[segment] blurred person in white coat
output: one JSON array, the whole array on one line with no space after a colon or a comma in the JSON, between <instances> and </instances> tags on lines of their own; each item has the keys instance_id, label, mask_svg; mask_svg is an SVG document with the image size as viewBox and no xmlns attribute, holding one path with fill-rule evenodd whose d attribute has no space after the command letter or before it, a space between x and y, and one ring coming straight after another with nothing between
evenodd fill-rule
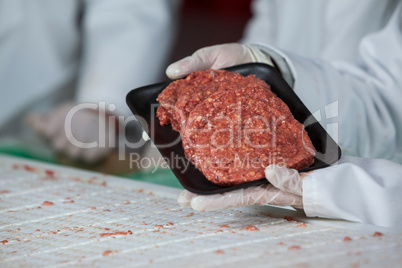
<instances>
[{"instance_id":1,"label":"blurred person in white coat","mask_svg":"<svg viewBox=\"0 0 402 268\"><path fill-rule=\"evenodd\" d=\"M402 1L390 0L385 1L367 0L354 1L342 0L317 1L313 0L294 1L286 0L260 0L253 3L253 17L247 26L243 43L223 44L200 49L192 55L170 65L165 72L173 80L196 70L212 68L216 69L249 62L261 62L275 66L308 108L325 127L328 122L337 122L336 136L344 155L336 165L300 175L297 171L274 165L267 166L265 172L269 185L244 189L218 195L201 196L185 191L177 198L181 206L190 206L199 211L206 211L240 206L269 204L303 208L307 216L344 219L394 228L401 228L402 214L402 9Z\"/></svg>"},{"instance_id":2,"label":"blurred person in white coat","mask_svg":"<svg viewBox=\"0 0 402 268\"><path fill-rule=\"evenodd\" d=\"M0 0L0 143L6 143L32 136L24 121L40 136L46 138L49 144L58 152L72 159L89 162L96 162L105 157L115 146L112 136L116 134L113 126L109 126L109 116L127 116L131 114L125 102L125 96L131 89L159 81L162 77L174 40L176 25L176 15L179 5L179 0L68 0ZM72 144L66 135L64 124L67 114L75 105L81 103L93 103L91 107L79 110L72 119L71 132L75 139L84 144L103 144L106 146L91 146L91 148L81 148ZM142 131L134 124L132 135L141 138ZM99 129L104 129L106 133L100 133Z\"/></svg>"}]
</instances>

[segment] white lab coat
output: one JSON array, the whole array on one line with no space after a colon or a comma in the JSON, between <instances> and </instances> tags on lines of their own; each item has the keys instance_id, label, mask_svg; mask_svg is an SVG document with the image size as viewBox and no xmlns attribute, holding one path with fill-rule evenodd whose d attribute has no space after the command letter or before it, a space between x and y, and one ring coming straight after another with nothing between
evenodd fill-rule
<instances>
[{"instance_id":1,"label":"white lab coat","mask_svg":"<svg viewBox=\"0 0 402 268\"><path fill-rule=\"evenodd\" d=\"M0 136L16 134L27 112L49 109L67 100L74 100L78 102L105 102L116 106L115 112L120 115L131 115L125 101L125 96L131 89L158 81L162 79L171 47L174 40L176 11L179 5L179 0L59 0L0 0Z\"/></svg>"},{"instance_id":2,"label":"white lab coat","mask_svg":"<svg viewBox=\"0 0 402 268\"><path fill-rule=\"evenodd\" d=\"M272 56L285 78L305 104L324 126L331 128L330 132L339 143L344 155L349 155L370 158L382 158L402 163L402 1L392 1L362 0L358 1L340 0L318 1L314 0L294 1L283 0L273 1L261 0L254 3L254 17L248 26L244 39L245 43L258 43L260 47ZM338 166L314 172L303 180L303 198L305 211L308 216L317 216L367 222L395 228L402 219L402 166L383 160L365 160L345 157Z\"/></svg>"}]
</instances>

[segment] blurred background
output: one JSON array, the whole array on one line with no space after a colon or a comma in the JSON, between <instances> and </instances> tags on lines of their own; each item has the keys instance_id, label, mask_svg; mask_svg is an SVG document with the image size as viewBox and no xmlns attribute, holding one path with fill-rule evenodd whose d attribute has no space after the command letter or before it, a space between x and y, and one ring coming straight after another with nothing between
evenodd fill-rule
<instances>
[{"instance_id":1,"label":"blurred background","mask_svg":"<svg viewBox=\"0 0 402 268\"><path fill-rule=\"evenodd\" d=\"M196 50L203 47L223 43L234 42L239 41L242 37L244 28L247 22L252 16L250 8L251 0L234 1L228 0L183 0L179 14L179 18L178 33L170 62L173 62L191 54Z\"/></svg>"},{"instance_id":2,"label":"blurred background","mask_svg":"<svg viewBox=\"0 0 402 268\"><path fill-rule=\"evenodd\" d=\"M236 1L226 0L182 0L172 14L176 14L175 25L176 29L172 31L172 43L167 51L167 56L157 71L156 77L141 83L156 83L167 79L164 73L165 68L171 63L191 54L200 48L212 45L239 41L242 37L244 28L252 15L250 9L251 0ZM55 141L51 147L49 131L52 122L40 122L54 114L61 113L59 108L49 112L46 116L31 118L31 127L45 137L35 138L23 136L20 140L18 135L14 135L22 124L16 127L12 124L0 124L0 153L96 171L154 183L176 187L181 187L170 169L158 168L139 169L131 167L128 158L124 161L119 160L117 152L111 152L101 161L94 161L90 163L71 158L62 153L54 152ZM3 109L8 104L15 106L14 100L19 100L22 93L15 94L14 87L6 82L4 87L0 82L1 98ZM11 1L0 0L0 14L7 14L7 9L21 11L25 3L21 1ZM159 152L148 143L141 152L141 155L156 158L160 157ZM2 57L10 60L8 49L14 53L19 53L25 49L8 47L3 43ZM50 14L42 12L48 16L49 21L44 22L45 27L52 26L57 27L57 13ZM125 135L135 140L140 136L137 125L131 130L126 128ZM13 30L17 29L14 34L22 34L17 31L18 14L8 16ZM8 121L12 123L18 120L23 122L28 108L21 113L17 114ZM34 48L36 40L40 46L41 38L47 39L38 34L30 49L26 49L27 53L36 54ZM37 73L34 67L25 74L28 80ZM97 95L97 89L101 87L102 83L100 78L99 86L93 86L95 91L89 91L88 96ZM0 77L11 78L4 68L0 68ZM15 80L25 80L24 73L18 70ZM41 14L34 5L31 19L35 20L34 15ZM33 66L41 64L41 60L36 58L31 55L27 55L34 58ZM115 94L116 98L124 99L126 95L120 92ZM95 20L89 23L96 25L102 25L103 21ZM61 41L61 46L66 46L63 42L64 36L58 36L57 42ZM105 39L101 39L104 43L112 42L105 33ZM48 2L59 12L61 8L54 3ZM42 99L37 106L42 108L46 106ZM100 71L101 76L108 76L107 70ZM35 26L25 24L26 29L31 29ZM114 60L105 54L105 61ZM34 102L27 95L26 103ZM123 73L120 80L124 80L128 75ZM50 72L44 75L51 79L52 73ZM105 24L110 18L103 15ZM4 27L3 34L8 34L8 29ZM117 110L122 109L127 111L127 107L117 107ZM97 10L85 11L90 15ZM133 84L127 91L138 86ZM63 121L58 117L52 121ZM79 13L76 18L82 21ZM126 72L136 73L135 69ZM116 85L120 77L116 76ZM124 23L117 27L124 28ZM94 83L93 78L88 84ZM8 22L4 15L2 19ZM2 31L0 26L0 41ZM83 84L88 83L84 78ZM9 62L18 62L18 59ZM110 5L111 2L103 1ZM9 36L3 35L10 40Z\"/></svg>"}]
</instances>

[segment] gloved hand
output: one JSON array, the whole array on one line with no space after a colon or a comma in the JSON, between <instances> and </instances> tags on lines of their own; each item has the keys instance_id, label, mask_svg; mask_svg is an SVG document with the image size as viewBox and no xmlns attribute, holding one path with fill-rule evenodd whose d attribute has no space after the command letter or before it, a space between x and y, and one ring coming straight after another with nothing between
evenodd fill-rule
<instances>
[{"instance_id":1,"label":"gloved hand","mask_svg":"<svg viewBox=\"0 0 402 268\"><path fill-rule=\"evenodd\" d=\"M185 190L177 198L178 203L183 207L191 207L197 211L212 211L222 209L253 205L264 205L268 204L282 206L292 206L301 209L303 208L302 193L302 176L296 170L273 164L269 166L265 169L265 175L270 184L246 188L220 194L210 195L198 195Z\"/></svg>"},{"instance_id":2,"label":"gloved hand","mask_svg":"<svg viewBox=\"0 0 402 268\"><path fill-rule=\"evenodd\" d=\"M214 69L219 69L245 63L258 62L265 63L271 65L273 65L272 61L268 54L251 45L247 45L236 43L226 44L216 45L199 49L194 53L192 55L182 59L168 66L166 73L167 76L172 79L177 79L185 76L192 72L199 70Z\"/></svg>"},{"instance_id":3,"label":"gloved hand","mask_svg":"<svg viewBox=\"0 0 402 268\"><path fill-rule=\"evenodd\" d=\"M113 146L109 146L109 141L115 141L116 130L114 126L110 126L114 128L109 130L109 119L99 115L98 111L90 109L81 109L75 112L71 121L71 126L66 126L70 129L65 129L65 125L66 118L70 110L75 107L73 103L67 103L44 114L36 114L32 113L27 115L26 122L35 132L49 140L54 149L64 155L74 160L82 160L88 163L93 163L103 159L113 150ZM69 130L71 130L72 138L69 134ZM87 146L82 146L84 144Z\"/></svg>"},{"instance_id":4,"label":"gloved hand","mask_svg":"<svg viewBox=\"0 0 402 268\"><path fill-rule=\"evenodd\" d=\"M369 223L390 228L400 229L402 217L402 184L400 174L402 174L402 165L383 159L370 159L346 156L340 159L338 163L328 167L300 174L295 170L289 169L275 165L268 166L265 171L267 179L271 184L243 189L216 195L197 195L184 190L177 198L180 205L187 207L191 206L195 211L207 211L251 205L263 205L268 204L284 206L292 206L296 208L303 208L308 217L319 217Z\"/></svg>"}]
</instances>

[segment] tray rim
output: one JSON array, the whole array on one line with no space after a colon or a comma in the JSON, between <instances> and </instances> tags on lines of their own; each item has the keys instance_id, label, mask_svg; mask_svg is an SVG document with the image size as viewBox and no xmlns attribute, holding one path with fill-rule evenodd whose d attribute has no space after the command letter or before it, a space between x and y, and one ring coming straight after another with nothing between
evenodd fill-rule
<instances>
[{"instance_id":1,"label":"tray rim","mask_svg":"<svg viewBox=\"0 0 402 268\"><path fill-rule=\"evenodd\" d=\"M196 189L188 188L188 186L184 184L181 179L171 167L170 167L182 186L186 189L194 193L205 195L221 193L247 187L259 185L265 183L269 182L264 178L250 182L234 186L229 187L219 186L222 188L220 190L210 191L212 192L199 191ZM297 95L290 87L282 77L277 69L269 65L262 63L246 63L225 68L222 70L234 71L235 73L237 69L242 68L253 67L262 68L266 68L272 72L276 72L278 76L276 79L282 80L281 83L285 83L287 87L289 87L297 98L299 102L302 106L301 108L307 110L312 117L312 114L309 110L300 99ZM131 102L133 95L139 92L137 91L143 90L147 88L151 88L160 87L161 89L158 94L163 91L164 88L174 81L186 78L184 77L179 79L173 80L169 80L140 87L134 89L129 92L126 97L126 102L135 117L138 113L137 110ZM326 134L330 141L337 146L337 158L334 162L330 163L322 162L322 166L318 167L311 168L311 167L304 169L298 171L301 172L306 172L327 167L336 163L340 159L342 154L341 149L328 133L314 117L313 118L314 124L318 124L318 127L322 129ZM151 138L157 148L163 156L165 156L158 146L155 142L152 136L146 128L141 124L143 130L147 132ZM158 104L155 97L154 104ZM201 172L203 178L209 182ZM164 127L172 128L170 125ZM302 124L304 125L304 123L297 120ZM316 156L314 161L317 161ZM286 101L282 99L287 105ZM155 121L159 123L159 120ZM192 163L189 164L193 165Z\"/></svg>"}]
</instances>

